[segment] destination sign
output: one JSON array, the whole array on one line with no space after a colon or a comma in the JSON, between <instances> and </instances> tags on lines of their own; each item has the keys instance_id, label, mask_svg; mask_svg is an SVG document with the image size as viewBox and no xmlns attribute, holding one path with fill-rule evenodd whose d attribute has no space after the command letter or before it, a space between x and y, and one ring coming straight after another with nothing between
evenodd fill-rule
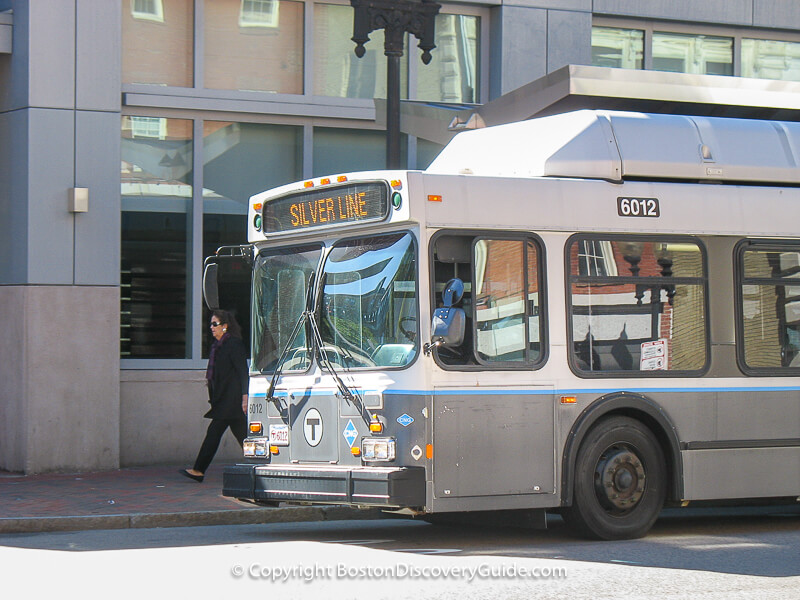
<instances>
[{"instance_id":1,"label":"destination sign","mask_svg":"<svg viewBox=\"0 0 800 600\"><path fill-rule=\"evenodd\" d=\"M365 182L347 184L316 189L308 189L264 202L263 219L265 233L275 233L341 225L357 222L382 220L389 214L388 186L382 182Z\"/></svg>"}]
</instances>

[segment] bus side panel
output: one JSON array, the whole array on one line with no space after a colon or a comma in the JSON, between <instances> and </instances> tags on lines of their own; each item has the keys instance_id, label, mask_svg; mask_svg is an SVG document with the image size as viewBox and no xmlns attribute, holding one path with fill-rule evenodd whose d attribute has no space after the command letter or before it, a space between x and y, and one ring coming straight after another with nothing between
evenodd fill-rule
<instances>
[{"instance_id":1,"label":"bus side panel","mask_svg":"<svg viewBox=\"0 0 800 600\"><path fill-rule=\"evenodd\" d=\"M686 480L686 500L754 498L767 497L796 496L800 495L800 447L773 447L771 448L748 448L689 450L681 452Z\"/></svg>"},{"instance_id":2,"label":"bus side panel","mask_svg":"<svg viewBox=\"0 0 800 600\"><path fill-rule=\"evenodd\" d=\"M793 496L800 495L800 440L797 436L797 425L800 421L800 398L795 390L766 389L754 386L752 391L742 388L743 380L719 379L716 386L705 391L701 388L687 388L665 382L664 387L655 392L641 387L632 379L627 390L610 390L601 398L592 395L578 394L577 407L584 407L580 421L586 419L591 425L582 427L583 433L567 458L566 469L574 468L573 461L583 435L599 420L613 414L623 414L640 420L649 427L658 427L647 416L643 406L631 399L638 396L647 399L646 403L660 411L674 428L679 442L683 476L683 493L679 500L704 500ZM560 429L568 440L576 422L566 414L571 408L564 407L560 415ZM669 449L664 446L665 456L669 456ZM613 397L615 402L603 401Z\"/></svg>"},{"instance_id":3,"label":"bus side panel","mask_svg":"<svg viewBox=\"0 0 800 600\"><path fill-rule=\"evenodd\" d=\"M434 494L437 499L532 494L551 494L555 491L553 390L538 394L502 392L484 393L474 389L461 391L437 388L434 394L434 421L433 425L434 455Z\"/></svg>"}]
</instances>

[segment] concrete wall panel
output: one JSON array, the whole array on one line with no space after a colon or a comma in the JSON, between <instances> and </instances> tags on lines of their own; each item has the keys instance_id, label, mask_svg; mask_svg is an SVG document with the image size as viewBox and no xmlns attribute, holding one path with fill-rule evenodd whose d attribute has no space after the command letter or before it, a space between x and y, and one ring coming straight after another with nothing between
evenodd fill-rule
<instances>
[{"instance_id":1,"label":"concrete wall panel","mask_svg":"<svg viewBox=\"0 0 800 600\"><path fill-rule=\"evenodd\" d=\"M6 307L13 307L13 319L8 319L9 335L16 335L14 344L0 345L0 373L7 376L0 394L5 411L14 413L9 425L16 428L16 438L10 437L11 453L6 461L10 469L33 473L55 471L100 470L119 467L119 387L118 328L114 330L107 317L119 311L119 287L38 286L0 286L0 298Z\"/></svg>"},{"instance_id":2,"label":"concrete wall panel","mask_svg":"<svg viewBox=\"0 0 800 600\"><path fill-rule=\"evenodd\" d=\"M703 22L742 25L752 25L753 0L686 0L679 2L665 2L661 0L593 0L593 10L595 14L610 15L632 16L642 18L665 19L693 22Z\"/></svg>"},{"instance_id":3,"label":"concrete wall panel","mask_svg":"<svg viewBox=\"0 0 800 600\"><path fill-rule=\"evenodd\" d=\"M4 383L0 388L0 470L24 472L25 464L26 429L21 426L27 413L27 396L24 354L20 352L21 344L0 343L0 380ZM0 303L7 318L4 322L4 339L9 340L23 340L25 334L24 297L16 287L0 286Z\"/></svg>"},{"instance_id":4,"label":"concrete wall panel","mask_svg":"<svg viewBox=\"0 0 800 600\"><path fill-rule=\"evenodd\" d=\"M137 371L122 371L120 402L120 465L126 467L156 464L193 464L210 421L201 417L209 408L204 371ZM242 459L241 449L231 432L226 432L211 468Z\"/></svg>"}]
</instances>

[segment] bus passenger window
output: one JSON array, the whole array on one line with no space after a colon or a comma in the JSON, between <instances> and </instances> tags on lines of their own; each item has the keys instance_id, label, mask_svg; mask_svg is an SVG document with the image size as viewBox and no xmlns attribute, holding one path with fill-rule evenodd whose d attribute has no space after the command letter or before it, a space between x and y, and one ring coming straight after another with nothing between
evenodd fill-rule
<instances>
[{"instance_id":1,"label":"bus passenger window","mask_svg":"<svg viewBox=\"0 0 800 600\"><path fill-rule=\"evenodd\" d=\"M666 372L698 372L705 368L707 361L707 333L705 309L706 278L704 253L698 242L691 238L686 239L609 236L604 239L574 237L569 245L569 303L571 336L573 342L571 364L578 373L632 373L656 375Z\"/></svg>"},{"instance_id":2,"label":"bus passenger window","mask_svg":"<svg viewBox=\"0 0 800 600\"><path fill-rule=\"evenodd\" d=\"M778 374L800 367L800 249L796 246L775 244L761 241L743 246L740 250L741 280L738 288L740 296L738 320L740 332L740 355L746 368L754 370L771 370Z\"/></svg>"},{"instance_id":3,"label":"bus passenger window","mask_svg":"<svg viewBox=\"0 0 800 600\"><path fill-rule=\"evenodd\" d=\"M458 350L445 347L437 349L437 358L445 365L481 365L502 368L529 367L542 359L541 287L538 243L526 236L508 236L497 239L478 236L454 235L443 235L435 240L433 264L436 308L440 302L441 292L447 280L456 276L464 281L465 293L462 305L466 314L466 333L464 342Z\"/></svg>"},{"instance_id":4,"label":"bus passenger window","mask_svg":"<svg viewBox=\"0 0 800 600\"><path fill-rule=\"evenodd\" d=\"M441 301L446 282L454 278L461 279L464 283L464 296L459 306L465 310L466 316L466 329L464 341L461 346L457 348L448 347L436 349L437 357L444 365L457 365L476 364L472 351L472 319L471 312L472 290L471 275L472 277L471 254L472 236L454 235L443 235L436 239L434 247L433 267L434 277L434 308L441 307Z\"/></svg>"}]
</instances>

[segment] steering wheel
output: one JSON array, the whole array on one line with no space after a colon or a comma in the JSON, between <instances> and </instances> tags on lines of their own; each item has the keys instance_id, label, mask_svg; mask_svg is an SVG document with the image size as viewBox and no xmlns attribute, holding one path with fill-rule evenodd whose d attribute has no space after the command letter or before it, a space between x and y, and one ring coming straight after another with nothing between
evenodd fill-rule
<instances>
[{"instance_id":1,"label":"steering wheel","mask_svg":"<svg viewBox=\"0 0 800 600\"><path fill-rule=\"evenodd\" d=\"M407 316L403 317L399 320L398 327L400 331L411 343L415 343L417 333L416 328L417 318L414 316ZM403 326L404 322L410 322L414 325L409 329Z\"/></svg>"}]
</instances>

